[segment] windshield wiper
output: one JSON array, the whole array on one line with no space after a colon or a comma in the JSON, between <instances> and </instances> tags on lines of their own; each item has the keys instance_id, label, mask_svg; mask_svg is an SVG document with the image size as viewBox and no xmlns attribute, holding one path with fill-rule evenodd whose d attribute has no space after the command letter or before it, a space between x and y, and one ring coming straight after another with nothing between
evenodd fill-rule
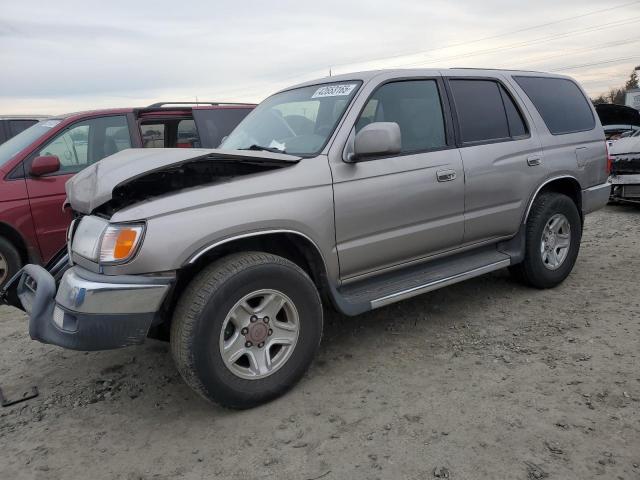
<instances>
[{"instance_id":1,"label":"windshield wiper","mask_svg":"<svg viewBox=\"0 0 640 480\"><path fill-rule=\"evenodd\" d=\"M273 153L286 153L285 149L281 149L273 147L268 147L255 144L253 144L248 147L244 148L240 148L239 150L263 151L265 151Z\"/></svg>"}]
</instances>

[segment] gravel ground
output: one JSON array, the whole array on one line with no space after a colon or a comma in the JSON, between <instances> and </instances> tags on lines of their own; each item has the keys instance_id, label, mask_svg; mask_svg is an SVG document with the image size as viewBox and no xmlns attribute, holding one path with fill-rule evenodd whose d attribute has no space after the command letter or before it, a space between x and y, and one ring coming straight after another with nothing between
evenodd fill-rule
<instances>
[{"instance_id":1,"label":"gravel ground","mask_svg":"<svg viewBox=\"0 0 640 480\"><path fill-rule=\"evenodd\" d=\"M247 479L271 477L281 479L556 479L640 479L640 244L640 209L612 205L588 218L581 253L571 277L555 290L537 291L513 283L505 270L354 318L327 313L325 335L319 357L301 383L288 396L244 413L224 410L200 399L183 384L172 363L167 344L155 341L124 350L85 354L42 345L28 339L25 315L11 308L0 308L0 385L9 397L37 384L40 397L0 411L0 479L170 479Z\"/></svg>"}]
</instances>

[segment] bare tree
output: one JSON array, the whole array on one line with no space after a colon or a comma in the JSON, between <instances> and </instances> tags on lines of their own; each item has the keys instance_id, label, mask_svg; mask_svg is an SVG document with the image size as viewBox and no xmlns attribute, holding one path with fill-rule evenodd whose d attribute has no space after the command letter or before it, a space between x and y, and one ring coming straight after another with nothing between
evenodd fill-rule
<instances>
[{"instance_id":1,"label":"bare tree","mask_svg":"<svg viewBox=\"0 0 640 480\"><path fill-rule=\"evenodd\" d=\"M639 88L639 79L636 71L634 68L623 88L612 88L606 93L602 94L591 100L595 104L610 103L615 104L624 105L626 92L632 89Z\"/></svg>"}]
</instances>

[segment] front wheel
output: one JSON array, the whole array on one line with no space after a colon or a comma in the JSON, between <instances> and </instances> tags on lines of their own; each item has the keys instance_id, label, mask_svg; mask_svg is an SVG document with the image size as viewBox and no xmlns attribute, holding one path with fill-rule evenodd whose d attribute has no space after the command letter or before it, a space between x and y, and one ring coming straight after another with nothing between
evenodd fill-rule
<instances>
[{"instance_id":1,"label":"front wheel","mask_svg":"<svg viewBox=\"0 0 640 480\"><path fill-rule=\"evenodd\" d=\"M19 252L16 249L13 244L3 237L0 237L0 288L21 268L21 260Z\"/></svg>"},{"instance_id":2,"label":"front wheel","mask_svg":"<svg viewBox=\"0 0 640 480\"><path fill-rule=\"evenodd\" d=\"M525 257L523 262L510 268L515 277L527 284L537 288L552 288L565 280L572 270L578 255L581 241L582 224L580 215L575 204L567 195L551 192L546 192L539 195L534 202L526 226Z\"/></svg>"},{"instance_id":3,"label":"front wheel","mask_svg":"<svg viewBox=\"0 0 640 480\"><path fill-rule=\"evenodd\" d=\"M300 267L281 257L264 253L251 252L230 255L213 263L194 278L181 297L174 313L171 329L171 341L172 353L178 369L187 383L205 398L230 408L250 408L281 395L294 385L306 372L318 348L322 332L322 307L318 291L309 277Z\"/></svg>"}]
</instances>

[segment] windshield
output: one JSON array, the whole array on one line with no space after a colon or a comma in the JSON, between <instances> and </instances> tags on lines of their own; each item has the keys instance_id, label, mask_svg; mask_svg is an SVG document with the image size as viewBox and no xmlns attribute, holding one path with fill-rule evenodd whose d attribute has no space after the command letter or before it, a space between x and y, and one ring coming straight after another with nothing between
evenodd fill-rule
<instances>
[{"instance_id":1,"label":"windshield","mask_svg":"<svg viewBox=\"0 0 640 480\"><path fill-rule=\"evenodd\" d=\"M52 128L59 124L61 120L45 120L34 125L23 131L0 145L0 167L1 167L8 162L16 155L46 133Z\"/></svg>"},{"instance_id":2,"label":"windshield","mask_svg":"<svg viewBox=\"0 0 640 480\"><path fill-rule=\"evenodd\" d=\"M239 124L222 144L220 148L231 149L264 150L303 156L311 156L320 152L328 140L362 82L356 81L344 82L303 87L275 94L264 101Z\"/></svg>"}]
</instances>

